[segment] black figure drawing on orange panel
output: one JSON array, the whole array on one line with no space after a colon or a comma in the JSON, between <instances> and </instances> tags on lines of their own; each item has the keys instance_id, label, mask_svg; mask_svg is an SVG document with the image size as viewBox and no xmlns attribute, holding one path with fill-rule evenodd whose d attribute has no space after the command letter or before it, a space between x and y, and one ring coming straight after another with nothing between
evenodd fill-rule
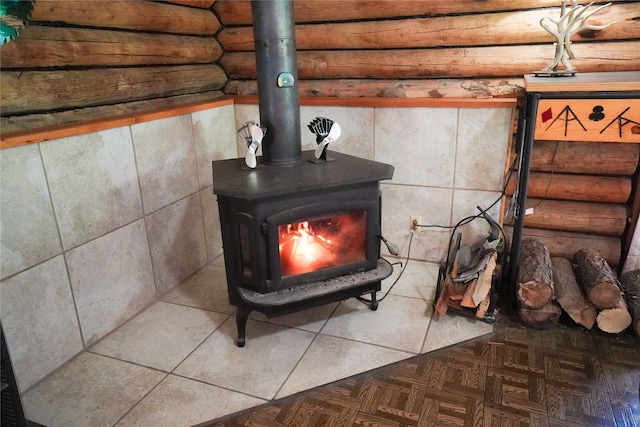
<instances>
[{"instance_id":1,"label":"black figure drawing on orange panel","mask_svg":"<svg viewBox=\"0 0 640 427\"><path fill-rule=\"evenodd\" d=\"M604 127L600 132L601 134L614 123L617 123L619 136L621 139L622 137L623 128L628 124L632 124L631 133L636 134L640 134L640 123L636 121L629 119L623 115L632 107L628 107L623 111Z\"/></svg>"},{"instance_id":2,"label":"black figure drawing on orange panel","mask_svg":"<svg viewBox=\"0 0 640 427\"><path fill-rule=\"evenodd\" d=\"M587 130L575 113L573 111L569 105L566 105L547 127L545 131L549 129L558 119L564 122L564 136L567 136L568 132L569 123L573 121L577 121L577 123L581 126L584 131L588 131ZM543 122L545 121L543 117Z\"/></svg>"}]
</instances>

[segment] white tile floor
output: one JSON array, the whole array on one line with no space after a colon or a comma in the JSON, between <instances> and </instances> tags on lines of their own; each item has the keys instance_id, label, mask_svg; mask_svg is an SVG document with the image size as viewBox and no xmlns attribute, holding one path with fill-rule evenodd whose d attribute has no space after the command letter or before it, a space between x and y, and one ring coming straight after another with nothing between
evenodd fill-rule
<instances>
[{"instance_id":1,"label":"white tile floor","mask_svg":"<svg viewBox=\"0 0 640 427\"><path fill-rule=\"evenodd\" d=\"M432 307L437 277L438 265L411 261L404 274L375 312L353 299L269 320L260 313L252 313L247 326L247 344L243 349L235 346L236 327L233 307L228 304L224 268L217 263L209 265L171 291L163 298L53 373L22 396L28 419L50 427L95 426L190 426L391 363L448 345L491 332L492 325L458 316L432 317ZM397 265L393 275L383 282L383 296L401 270Z\"/></svg>"}]
</instances>

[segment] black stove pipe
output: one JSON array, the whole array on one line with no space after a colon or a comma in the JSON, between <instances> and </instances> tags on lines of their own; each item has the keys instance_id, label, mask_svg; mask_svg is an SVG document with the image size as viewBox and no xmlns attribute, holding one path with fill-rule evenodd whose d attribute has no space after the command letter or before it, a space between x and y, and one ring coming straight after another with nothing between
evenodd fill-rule
<instances>
[{"instance_id":1,"label":"black stove pipe","mask_svg":"<svg viewBox=\"0 0 640 427\"><path fill-rule=\"evenodd\" d=\"M292 0L251 0L252 10L260 117L260 124L268 129L262 143L262 162L267 165L280 166L291 166L301 161L301 141L298 78L296 58L295 25Z\"/></svg>"}]
</instances>

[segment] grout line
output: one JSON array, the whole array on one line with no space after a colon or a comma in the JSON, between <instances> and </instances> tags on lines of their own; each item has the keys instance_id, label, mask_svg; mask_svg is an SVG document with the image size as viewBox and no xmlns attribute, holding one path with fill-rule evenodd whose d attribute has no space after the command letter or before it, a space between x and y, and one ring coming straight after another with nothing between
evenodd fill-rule
<instances>
[{"instance_id":1,"label":"grout line","mask_svg":"<svg viewBox=\"0 0 640 427\"><path fill-rule=\"evenodd\" d=\"M254 408L263 404L268 403L275 399L266 399L263 397L251 394L246 392L235 390L225 386L213 384L200 379L188 377L177 373L172 372L168 374L170 375L192 381L212 387L218 388L227 391L237 394L239 394L261 400L264 402L253 407L242 409L245 410ZM219 416L224 417L234 414L234 412L228 414Z\"/></svg>"},{"instance_id":2,"label":"grout line","mask_svg":"<svg viewBox=\"0 0 640 427\"><path fill-rule=\"evenodd\" d=\"M307 347L298 360L294 365L284 380L278 388L270 400L276 399L278 395L284 386L288 381L293 373L296 369L302 360L309 351L311 347L317 339L320 334L318 331L314 336Z\"/></svg>"},{"instance_id":3,"label":"grout line","mask_svg":"<svg viewBox=\"0 0 640 427\"><path fill-rule=\"evenodd\" d=\"M317 335L322 335L328 337L344 340L367 345L375 347L394 351L407 354L407 358L413 357L420 354L419 352L414 352L414 351L387 346L360 340L352 338L347 338L339 336L327 334L328 333L320 333ZM381 365L377 367L385 366ZM375 369L374 367L369 369ZM403 358L399 360L404 360Z\"/></svg>"},{"instance_id":4,"label":"grout line","mask_svg":"<svg viewBox=\"0 0 640 427\"><path fill-rule=\"evenodd\" d=\"M158 296L157 275L156 268L153 261L153 257L151 253L151 243L149 238L149 234L147 222L147 217L144 198L143 195L138 162L138 155L136 151L135 141L131 124L128 128L130 139L131 148L133 153L133 157L140 199L140 206L142 210L142 218L146 242L146 247L148 255L148 260L151 271L153 283L155 292L154 299L157 300Z\"/></svg>"},{"instance_id":5,"label":"grout line","mask_svg":"<svg viewBox=\"0 0 640 427\"><path fill-rule=\"evenodd\" d=\"M134 403L132 405L121 417L117 419L115 423L112 424L112 426L117 426L120 421L124 418L130 413L149 395L169 376L169 373L166 373L164 377L162 378L146 393L139 399Z\"/></svg>"},{"instance_id":6,"label":"grout line","mask_svg":"<svg viewBox=\"0 0 640 427\"><path fill-rule=\"evenodd\" d=\"M436 314L435 307L435 300L431 305L431 309L432 311L429 323L425 332L422 343L421 342L420 350L419 354L424 354L423 350L427 341L428 335L431 329L434 319L434 315Z\"/></svg>"},{"instance_id":7,"label":"grout line","mask_svg":"<svg viewBox=\"0 0 640 427\"><path fill-rule=\"evenodd\" d=\"M52 195L47 170L41 148L42 143L37 143L37 150L47 190L49 201L52 211L53 217L57 232L60 245L61 252L50 259L53 259L58 256L62 256L62 260L65 268L67 282L73 305L75 317L77 322L77 326L81 342L82 350L83 350L87 347L86 342L82 328L82 323L80 317L77 303L67 259L67 254L69 250L65 250L55 206ZM36 267L36 266L32 266L15 274L16 275ZM37 264L37 266L44 264L44 261Z\"/></svg>"}]
</instances>

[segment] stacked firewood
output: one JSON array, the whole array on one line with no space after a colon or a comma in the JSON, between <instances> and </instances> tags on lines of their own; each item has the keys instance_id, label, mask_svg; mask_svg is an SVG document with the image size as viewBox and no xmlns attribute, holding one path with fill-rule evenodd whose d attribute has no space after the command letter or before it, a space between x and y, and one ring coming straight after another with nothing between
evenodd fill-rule
<instances>
[{"instance_id":1,"label":"stacked firewood","mask_svg":"<svg viewBox=\"0 0 640 427\"><path fill-rule=\"evenodd\" d=\"M563 309L574 322L590 330L595 324L601 330L608 333L621 333L633 323L635 332L640 335L640 273L617 279L616 274L598 252L591 249L583 249L576 252L572 262L565 258L549 256L549 252L544 243L537 239L527 238L522 241L520 265L516 292L520 316L525 323L533 327L543 329L551 326L558 322Z\"/></svg>"},{"instance_id":2,"label":"stacked firewood","mask_svg":"<svg viewBox=\"0 0 640 427\"><path fill-rule=\"evenodd\" d=\"M473 251L467 246L460 247L457 251L450 272L445 275L443 285L436 302L435 309L439 315L445 316L449 308L461 311L475 313L476 318L483 319L492 313L486 313L491 303L491 295L492 281L498 272L496 266L498 253L496 249L499 240L490 241L487 240L480 249Z\"/></svg>"},{"instance_id":3,"label":"stacked firewood","mask_svg":"<svg viewBox=\"0 0 640 427\"><path fill-rule=\"evenodd\" d=\"M528 238L521 241L521 258L516 292L520 316L524 322L531 326L542 329L550 326L560 320L561 310L554 298L554 283L550 255L546 245L537 239Z\"/></svg>"}]
</instances>

